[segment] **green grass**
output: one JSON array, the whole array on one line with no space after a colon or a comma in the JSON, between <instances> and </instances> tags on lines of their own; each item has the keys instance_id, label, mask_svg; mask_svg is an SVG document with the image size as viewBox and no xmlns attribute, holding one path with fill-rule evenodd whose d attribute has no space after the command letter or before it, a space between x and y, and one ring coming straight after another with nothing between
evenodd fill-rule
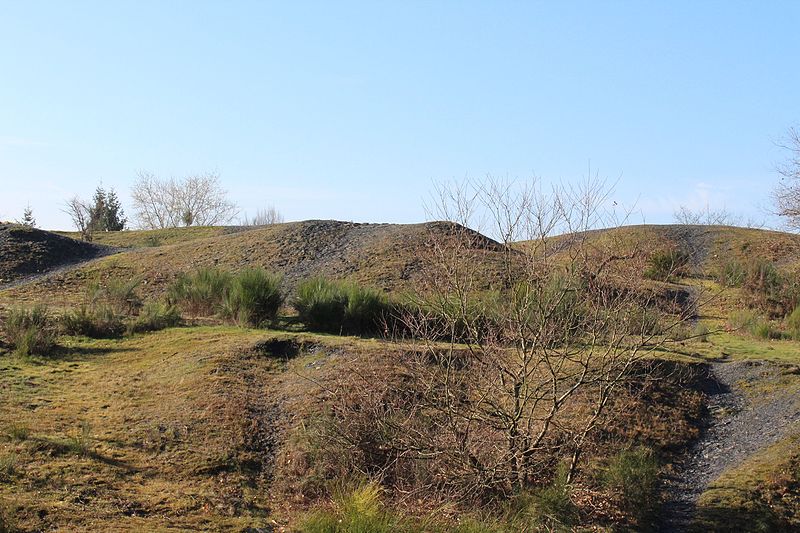
<instances>
[{"instance_id":1,"label":"green grass","mask_svg":"<svg viewBox=\"0 0 800 533\"><path fill-rule=\"evenodd\" d=\"M238 228L228 227L193 226L189 227L161 229L155 230L127 230L115 232L97 232L93 234L93 242L117 247L132 248L157 247L203 239L236 232ZM56 233L80 240L80 235L76 232L56 232Z\"/></svg>"}]
</instances>

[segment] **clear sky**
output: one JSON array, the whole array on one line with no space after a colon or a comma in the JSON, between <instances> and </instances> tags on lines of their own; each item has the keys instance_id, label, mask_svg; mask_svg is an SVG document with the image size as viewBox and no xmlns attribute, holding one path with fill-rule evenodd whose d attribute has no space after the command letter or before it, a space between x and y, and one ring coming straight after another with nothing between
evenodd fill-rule
<instances>
[{"instance_id":1,"label":"clear sky","mask_svg":"<svg viewBox=\"0 0 800 533\"><path fill-rule=\"evenodd\" d=\"M422 203L437 180L490 175L574 181L594 171L618 183L614 199L639 207L635 222L670 222L676 206L721 208L758 218L778 177L772 167L784 156L774 143L800 116L800 2L669 1L589 2L418 1L309 2L291 1L20 1L0 2L0 219L19 218L29 202L42 228L67 228L70 223L59 207L73 194L89 197L97 183L116 188L126 206L137 169L168 177L209 170L219 171L232 199L249 213L273 203L288 220L319 218L377 222L417 222L426 218Z\"/></svg>"}]
</instances>

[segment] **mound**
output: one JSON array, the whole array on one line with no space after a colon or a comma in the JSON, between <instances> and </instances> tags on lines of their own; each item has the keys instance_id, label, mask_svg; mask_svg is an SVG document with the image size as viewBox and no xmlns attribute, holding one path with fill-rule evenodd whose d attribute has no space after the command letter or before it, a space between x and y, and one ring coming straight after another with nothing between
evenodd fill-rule
<instances>
[{"instance_id":1,"label":"mound","mask_svg":"<svg viewBox=\"0 0 800 533\"><path fill-rule=\"evenodd\" d=\"M85 261L110 253L114 250L108 247L79 241L46 231L13 224L0 224L0 287L23 277L49 272L61 267Z\"/></svg>"},{"instance_id":2,"label":"mound","mask_svg":"<svg viewBox=\"0 0 800 533\"><path fill-rule=\"evenodd\" d=\"M313 220L272 225L247 231L193 239L185 242L124 252L77 269L6 292L4 296L37 299L45 294L57 292L60 299L81 293L86 280L113 277L141 277L143 292L155 294L163 290L176 275L200 267L220 267L236 271L246 267L260 266L283 275L286 287L291 290L299 280L316 275L356 281L389 291L406 289L421 277L424 262L421 256L432 234L445 238L457 228L454 224L441 222L405 225L389 224L365 224L346 222ZM491 265L491 257L500 258L502 247L493 240L474 232L473 246L485 253Z\"/></svg>"}]
</instances>

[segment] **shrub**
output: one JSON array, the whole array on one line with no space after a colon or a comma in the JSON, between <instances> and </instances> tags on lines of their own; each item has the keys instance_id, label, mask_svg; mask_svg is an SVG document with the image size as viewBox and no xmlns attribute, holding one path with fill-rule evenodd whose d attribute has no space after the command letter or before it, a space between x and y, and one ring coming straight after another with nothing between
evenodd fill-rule
<instances>
[{"instance_id":1,"label":"shrub","mask_svg":"<svg viewBox=\"0 0 800 533\"><path fill-rule=\"evenodd\" d=\"M180 324L182 318L176 306L158 302L148 302L143 308L136 320L128 326L129 333L157 331L170 327L174 327Z\"/></svg>"},{"instance_id":2,"label":"shrub","mask_svg":"<svg viewBox=\"0 0 800 533\"><path fill-rule=\"evenodd\" d=\"M0 455L0 482L9 482L15 474L18 460L16 455L12 453L8 454Z\"/></svg>"},{"instance_id":3,"label":"shrub","mask_svg":"<svg viewBox=\"0 0 800 533\"><path fill-rule=\"evenodd\" d=\"M569 530L579 522L579 516L578 509L572 499L571 488L567 481L567 468L562 464L557 470L556 475L551 484L533 492L523 494L517 497L512 504L508 519L514 528L523 531L536 531L541 530L550 531Z\"/></svg>"},{"instance_id":4,"label":"shrub","mask_svg":"<svg viewBox=\"0 0 800 533\"><path fill-rule=\"evenodd\" d=\"M708 338L709 330L707 326L699 322L693 327L692 333L692 337L698 340L703 343L708 342Z\"/></svg>"},{"instance_id":5,"label":"shrub","mask_svg":"<svg viewBox=\"0 0 800 533\"><path fill-rule=\"evenodd\" d=\"M113 278L108 280L103 290L104 298L105 302L114 312L128 316L135 314L142 306L142 302L136 291L142 280L139 276L128 280Z\"/></svg>"},{"instance_id":6,"label":"shrub","mask_svg":"<svg viewBox=\"0 0 800 533\"><path fill-rule=\"evenodd\" d=\"M17 422L11 422L13 423L7 427L6 433L9 438L16 441L23 441L27 440L30 435L30 431L28 427L24 425Z\"/></svg>"},{"instance_id":7,"label":"shrub","mask_svg":"<svg viewBox=\"0 0 800 533\"><path fill-rule=\"evenodd\" d=\"M383 320L389 311L389 304L388 299L384 293L374 288L350 284L347 288L347 303L345 309L343 330L358 333L365 333L379 331Z\"/></svg>"},{"instance_id":8,"label":"shrub","mask_svg":"<svg viewBox=\"0 0 800 533\"><path fill-rule=\"evenodd\" d=\"M756 313L751 310L742 309L740 310L736 310L732 312L728 319L728 324L731 329L743 331L749 331L759 319Z\"/></svg>"},{"instance_id":9,"label":"shrub","mask_svg":"<svg viewBox=\"0 0 800 533\"><path fill-rule=\"evenodd\" d=\"M167 298L169 303L177 305L185 312L193 316L211 316L215 314L221 309L224 297L231 284L232 277L230 273L216 268L201 268L190 274L183 273L172 283L167 292Z\"/></svg>"},{"instance_id":10,"label":"shrub","mask_svg":"<svg viewBox=\"0 0 800 533\"><path fill-rule=\"evenodd\" d=\"M790 336L795 339L800 339L800 305L793 310L791 314L787 317L786 322L787 331Z\"/></svg>"},{"instance_id":11,"label":"shrub","mask_svg":"<svg viewBox=\"0 0 800 533\"><path fill-rule=\"evenodd\" d=\"M121 317L115 313L113 309L106 305L96 305L91 307L85 304L60 316L60 324L62 332L67 335L82 336L94 338L115 338L121 336L125 330L125 326Z\"/></svg>"},{"instance_id":12,"label":"shrub","mask_svg":"<svg viewBox=\"0 0 800 533\"><path fill-rule=\"evenodd\" d=\"M401 528L400 520L384 510L380 498L380 487L374 483L368 483L350 492L341 494L334 498L335 508L334 512L319 511L310 515L301 523L300 530L306 533L355 533L359 532L368 533L391 533Z\"/></svg>"},{"instance_id":13,"label":"shrub","mask_svg":"<svg viewBox=\"0 0 800 533\"><path fill-rule=\"evenodd\" d=\"M20 308L10 310L5 321L5 333L16 355L23 357L31 355L47 355L55 345L56 338L55 329L50 318L46 307L38 305L29 310Z\"/></svg>"},{"instance_id":14,"label":"shrub","mask_svg":"<svg viewBox=\"0 0 800 533\"><path fill-rule=\"evenodd\" d=\"M347 304L347 297L341 285L321 277L317 277L301 281L297 288L297 293L294 304L300 319L309 329L325 331L339 331L343 325L344 311Z\"/></svg>"},{"instance_id":15,"label":"shrub","mask_svg":"<svg viewBox=\"0 0 800 533\"><path fill-rule=\"evenodd\" d=\"M774 329L769 321L763 320L759 320L751 326L750 333L755 337L766 340L773 339L778 339L782 338L782 333L779 331Z\"/></svg>"},{"instance_id":16,"label":"shrub","mask_svg":"<svg viewBox=\"0 0 800 533\"><path fill-rule=\"evenodd\" d=\"M279 288L281 280L278 276L271 274L260 268L252 268L243 270L233 278L229 289L224 293L222 309L225 316L233 320L238 324L259 327L266 323L275 319L278 311L283 302L283 296Z\"/></svg>"},{"instance_id":17,"label":"shrub","mask_svg":"<svg viewBox=\"0 0 800 533\"><path fill-rule=\"evenodd\" d=\"M739 260L731 259L723 264L717 274L717 281L722 285L726 287L741 287L743 284L747 276L747 269Z\"/></svg>"},{"instance_id":18,"label":"shrub","mask_svg":"<svg viewBox=\"0 0 800 533\"><path fill-rule=\"evenodd\" d=\"M12 510L0 499L0 533L14 533L18 531L18 530L12 515Z\"/></svg>"},{"instance_id":19,"label":"shrub","mask_svg":"<svg viewBox=\"0 0 800 533\"><path fill-rule=\"evenodd\" d=\"M681 250L670 250L657 252L649 259L648 266L644 273L646 278L662 281L669 281L674 277L684 275L689 261L689 254Z\"/></svg>"},{"instance_id":20,"label":"shrub","mask_svg":"<svg viewBox=\"0 0 800 533\"><path fill-rule=\"evenodd\" d=\"M638 447L632 449L624 450L612 458L601 474L600 478L603 485L616 493L620 500L622 508L640 520L645 518L654 511L655 494L658 486L659 463L653 451L645 447Z\"/></svg>"},{"instance_id":21,"label":"shrub","mask_svg":"<svg viewBox=\"0 0 800 533\"><path fill-rule=\"evenodd\" d=\"M334 332L344 332L358 334L372 333L380 330L383 321L392 312L389 302L384 294L375 289L360 286L354 283L330 281L320 276L303 281L298 285L296 298L294 304L300 319L311 330Z\"/></svg>"}]
</instances>

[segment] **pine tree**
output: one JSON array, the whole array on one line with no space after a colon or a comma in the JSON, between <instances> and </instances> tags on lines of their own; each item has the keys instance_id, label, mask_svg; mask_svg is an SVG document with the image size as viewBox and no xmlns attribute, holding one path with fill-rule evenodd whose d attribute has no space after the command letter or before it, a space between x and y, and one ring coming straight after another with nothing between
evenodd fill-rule
<instances>
[{"instance_id":1,"label":"pine tree","mask_svg":"<svg viewBox=\"0 0 800 533\"><path fill-rule=\"evenodd\" d=\"M33 215L32 207L28 204L23 212L23 218L17 222L24 226L32 228L36 228L36 221Z\"/></svg>"},{"instance_id":2,"label":"pine tree","mask_svg":"<svg viewBox=\"0 0 800 533\"><path fill-rule=\"evenodd\" d=\"M124 229L127 222L119 199L113 187L107 194L105 200L105 204L106 208L104 224L107 231L120 231Z\"/></svg>"},{"instance_id":3,"label":"pine tree","mask_svg":"<svg viewBox=\"0 0 800 533\"><path fill-rule=\"evenodd\" d=\"M98 186L93 197L89 213L89 225L92 231L119 231L125 228L126 221L122 208L116 192L112 189L107 192L102 186Z\"/></svg>"}]
</instances>

